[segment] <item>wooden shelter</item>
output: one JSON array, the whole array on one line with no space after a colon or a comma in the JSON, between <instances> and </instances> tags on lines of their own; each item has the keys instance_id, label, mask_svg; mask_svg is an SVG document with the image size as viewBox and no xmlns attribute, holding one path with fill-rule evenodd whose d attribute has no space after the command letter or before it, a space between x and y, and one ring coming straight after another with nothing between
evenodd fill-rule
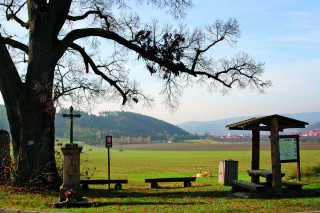
<instances>
[{"instance_id":1,"label":"wooden shelter","mask_svg":"<svg viewBox=\"0 0 320 213\"><path fill-rule=\"evenodd\" d=\"M304 128L309 123L282 116L275 114L276 115L265 116L261 117L253 118L232 124L225 126L232 130L252 130L252 170L259 170L260 158L260 131L270 131L271 154L272 172L272 187L275 197L278 197L282 195L282 180L281 166L279 144L279 131L290 128ZM251 176L251 183L259 183L259 177L255 176Z\"/></svg>"}]
</instances>

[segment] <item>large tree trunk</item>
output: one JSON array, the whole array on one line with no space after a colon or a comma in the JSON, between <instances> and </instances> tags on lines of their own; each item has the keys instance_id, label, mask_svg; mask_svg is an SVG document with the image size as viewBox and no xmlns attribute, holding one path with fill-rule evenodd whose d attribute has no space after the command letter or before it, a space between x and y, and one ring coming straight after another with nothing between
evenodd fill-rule
<instances>
[{"instance_id":1,"label":"large tree trunk","mask_svg":"<svg viewBox=\"0 0 320 213\"><path fill-rule=\"evenodd\" d=\"M10 127L12 136L13 148L16 163L14 184L18 186L54 187L59 185L59 176L57 170L54 155L55 157L54 140L54 124L55 112L54 108L48 109L43 107L41 103L34 103L38 100L29 101L27 97L24 97L22 101L23 105L20 105L19 109L7 108L8 117L10 121ZM17 120L11 120L13 119L19 119Z\"/></svg>"},{"instance_id":2,"label":"large tree trunk","mask_svg":"<svg viewBox=\"0 0 320 213\"><path fill-rule=\"evenodd\" d=\"M19 74L13 62L7 49L0 39L0 88L6 107L12 138L13 148L16 166L14 184L17 186L46 186L59 185L59 177L55 162L54 135L54 127L55 111L54 104L52 100L53 89L54 71L57 60L54 56L56 40L52 34L52 24L48 15L44 12L37 9L36 4L28 4L29 10L29 19L30 29L28 53L28 67L26 77L24 83L20 78Z\"/></svg>"}]
</instances>

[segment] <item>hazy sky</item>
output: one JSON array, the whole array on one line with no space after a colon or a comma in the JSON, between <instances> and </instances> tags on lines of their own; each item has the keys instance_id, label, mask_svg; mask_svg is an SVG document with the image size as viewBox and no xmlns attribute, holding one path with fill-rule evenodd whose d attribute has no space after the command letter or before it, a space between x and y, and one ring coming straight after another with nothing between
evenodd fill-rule
<instances>
[{"instance_id":1,"label":"hazy sky","mask_svg":"<svg viewBox=\"0 0 320 213\"><path fill-rule=\"evenodd\" d=\"M230 47L216 48L217 55L226 56L236 52L245 52L258 61L265 61L265 72L262 78L272 80L273 86L267 89L263 95L249 89L244 90L232 89L229 94L224 96L218 91L210 94L206 88L193 87L185 90L178 110L173 114L164 107L162 97L158 95L161 89L161 84L159 80L147 77L148 72L144 70L144 66L136 64L129 69L134 69L132 76L139 81L147 94L152 94L156 101L155 106L151 109L143 108L140 104L131 109L126 110L144 114L175 124L190 121L205 121L240 116L263 114L263 115L306 112L320 112L320 106L320 0L271 0L267 1L255 0L229 0L225 1L209 0L196 0L184 19L176 20L161 10L144 7L139 9L146 20L155 16L163 22L169 22L175 24L184 23L192 27L213 23L217 19L226 20L230 18L236 18L240 24L241 36L235 49ZM113 110L121 110L120 104L103 103L97 106L93 112Z\"/></svg>"}]
</instances>

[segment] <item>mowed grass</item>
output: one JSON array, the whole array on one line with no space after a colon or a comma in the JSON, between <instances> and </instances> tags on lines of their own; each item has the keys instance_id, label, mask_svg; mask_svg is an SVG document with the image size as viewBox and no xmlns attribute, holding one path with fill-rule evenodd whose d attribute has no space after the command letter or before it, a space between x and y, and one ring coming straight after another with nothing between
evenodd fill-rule
<instances>
[{"instance_id":1,"label":"mowed grass","mask_svg":"<svg viewBox=\"0 0 320 213\"><path fill-rule=\"evenodd\" d=\"M295 212L320 210L320 178L315 176L310 177L302 176L303 189L304 195L299 198L289 198L273 200L261 199L241 199L228 197L231 187L218 184L219 161L231 159L238 161L239 165L239 180L251 180L246 171L251 168L251 151L247 150L243 151L234 150L231 143L228 151L161 151L139 150L128 150L110 149L111 157L111 179L128 179L129 183L123 185L123 190L119 191L113 190L113 183L111 193L107 189L107 185L89 185L90 189L84 193L90 202L95 203L95 207L87 208L58 209L51 207L59 193L54 192L24 192L1 188L0 193L0 207L40 211L91 212ZM84 146L81 156L83 170L87 170L91 179L107 179L107 148ZM183 188L181 183L160 183L160 189L149 189L149 185L143 182L145 178L176 177L185 177L194 175L208 171L213 177L197 178L190 188ZM302 172L312 166L318 165L320 161L320 149L300 150ZM270 169L271 158L269 150L261 150L260 168ZM296 163L282 164L282 171L287 174L294 174L296 170Z\"/></svg>"}]
</instances>

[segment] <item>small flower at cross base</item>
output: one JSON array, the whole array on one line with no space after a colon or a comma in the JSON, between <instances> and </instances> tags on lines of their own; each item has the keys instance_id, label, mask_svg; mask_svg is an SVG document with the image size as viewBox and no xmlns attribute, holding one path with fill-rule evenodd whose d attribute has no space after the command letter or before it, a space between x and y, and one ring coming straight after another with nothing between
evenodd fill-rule
<instances>
[{"instance_id":1,"label":"small flower at cross base","mask_svg":"<svg viewBox=\"0 0 320 213\"><path fill-rule=\"evenodd\" d=\"M66 197L66 201L69 202L75 202L76 201L74 197L75 197L76 191L73 191L73 189L68 189L64 194Z\"/></svg>"}]
</instances>

